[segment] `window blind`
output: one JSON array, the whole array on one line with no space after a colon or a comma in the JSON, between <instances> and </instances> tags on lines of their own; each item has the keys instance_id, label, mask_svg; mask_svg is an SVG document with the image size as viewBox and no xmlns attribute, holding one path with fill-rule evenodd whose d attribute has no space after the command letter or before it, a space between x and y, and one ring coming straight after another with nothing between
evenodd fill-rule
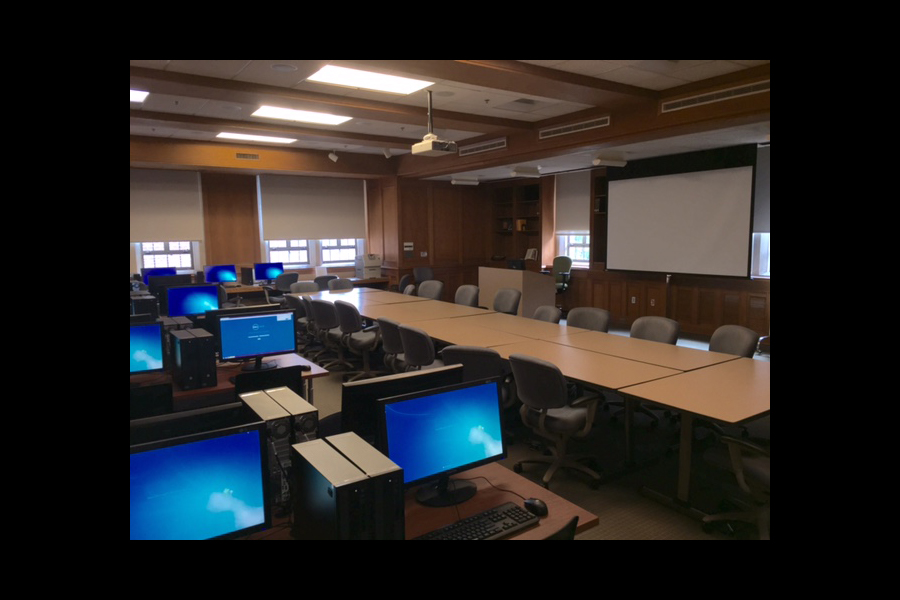
<instances>
[{"instance_id":1,"label":"window blind","mask_svg":"<svg viewBox=\"0 0 900 600\"><path fill-rule=\"evenodd\" d=\"M590 192L591 188L591 170L556 175L556 234L588 233L590 229L590 224L589 220L591 208Z\"/></svg>"},{"instance_id":2,"label":"window blind","mask_svg":"<svg viewBox=\"0 0 900 600\"><path fill-rule=\"evenodd\" d=\"M298 176L261 175L259 179L263 236L265 240L284 239L365 238L365 184L363 180L355 180Z\"/></svg>"},{"instance_id":3,"label":"window blind","mask_svg":"<svg viewBox=\"0 0 900 600\"><path fill-rule=\"evenodd\" d=\"M199 172L158 170L130 169L130 242L178 241L197 241L203 239L203 215L200 176Z\"/></svg>"}]
</instances>

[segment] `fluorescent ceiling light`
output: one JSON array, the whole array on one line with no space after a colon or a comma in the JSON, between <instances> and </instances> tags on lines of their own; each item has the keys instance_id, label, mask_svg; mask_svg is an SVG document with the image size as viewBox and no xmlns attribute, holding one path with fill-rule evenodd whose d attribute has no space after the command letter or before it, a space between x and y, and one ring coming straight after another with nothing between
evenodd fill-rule
<instances>
[{"instance_id":1,"label":"fluorescent ceiling light","mask_svg":"<svg viewBox=\"0 0 900 600\"><path fill-rule=\"evenodd\" d=\"M623 160L607 159L608 158L597 157L592 161L594 166L606 166L623 167L627 165L627 161Z\"/></svg>"},{"instance_id":2,"label":"fluorescent ceiling light","mask_svg":"<svg viewBox=\"0 0 900 600\"><path fill-rule=\"evenodd\" d=\"M135 90L130 90L130 102L143 102L146 98L150 92L145 91Z\"/></svg>"},{"instance_id":3,"label":"fluorescent ceiling light","mask_svg":"<svg viewBox=\"0 0 900 600\"><path fill-rule=\"evenodd\" d=\"M541 175L538 168L526 167L516 167L511 171L510 176L515 177L535 178L539 178Z\"/></svg>"},{"instance_id":4,"label":"fluorescent ceiling light","mask_svg":"<svg viewBox=\"0 0 900 600\"><path fill-rule=\"evenodd\" d=\"M253 135L234 133L222 132L217 135L218 138L233 139L238 140L263 142L282 143L286 144L296 142L296 139L269 136Z\"/></svg>"},{"instance_id":5,"label":"fluorescent ceiling light","mask_svg":"<svg viewBox=\"0 0 900 600\"><path fill-rule=\"evenodd\" d=\"M311 76L306 80L322 83L354 88L401 94L409 94L433 84L434 82L413 79L328 65Z\"/></svg>"},{"instance_id":6,"label":"fluorescent ceiling light","mask_svg":"<svg viewBox=\"0 0 900 600\"><path fill-rule=\"evenodd\" d=\"M476 178L456 177L451 177L451 184L456 185L466 185L475 186L479 185L479 181L477 177Z\"/></svg>"},{"instance_id":7,"label":"fluorescent ceiling light","mask_svg":"<svg viewBox=\"0 0 900 600\"><path fill-rule=\"evenodd\" d=\"M351 119L351 117L339 116L329 114L298 110L267 106L262 106L257 111L252 114L252 116L320 124L333 125L339 125Z\"/></svg>"}]
</instances>

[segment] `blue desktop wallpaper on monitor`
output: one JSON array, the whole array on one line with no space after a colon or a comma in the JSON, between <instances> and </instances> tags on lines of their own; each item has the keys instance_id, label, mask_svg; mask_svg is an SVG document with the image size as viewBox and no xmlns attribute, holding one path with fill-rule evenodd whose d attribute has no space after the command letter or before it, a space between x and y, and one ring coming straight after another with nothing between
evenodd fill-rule
<instances>
[{"instance_id":1,"label":"blue desktop wallpaper on monitor","mask_svg":"<svg viewBox=\"0 0 900 600\"><path fill-rule=\"evenodd\" d=\"M130 373L136 373L163 369L163 348L160 324L130 326Z\"/></svg>"},{"instance_id":2,"label":"blue desktop wallpaper on monitor","mask_svg":"<svg viewBox=\"0 0 900 600\"><path fill-rule=\"evenodd\" d=\"M501 422L496 384L488 384L385 405L385 417L388 435L388 453L392 461L403 468L405 482L413 482L461 466L485 459L503 453Z\"/></svg>"},{"instance_id":3,"label":"blue desktop wallpaper on monitor","mask_svg":"<svg viewBox=\"0 0 900 600\"><path fill-rule=\"evenodd\" d=\"M209 310L219 309L218 296L218 288L213 285L209 286L174 287L168 289L168 315L174 317L202 314Z\"/></svg>"},{"instance_id":4,"label":"blue desktop wallpaper on monitor","mask_svg":"<svg viewBox=\"0 0 900 600\"><path fill-rule=\"evenodd\" d=\"M236 267L233 265L218 265L216 266L209 266L205 267L205 281L212 283L237 282L237 278Z\"/></svg>"},{"instance_id":5,"label":"blue desktop wallpaper on monitor","mask_svg":"<svg viewBox=\"0 0 900 600\"><path fill-rule=\"evenodd\" d=\"M258 263L254 265L254 275L256 280L268 280L275 279L284 272L283 263L279 262L277 263Z\"/></svg>"},{"instance_id":6,"label":"blue desktop wallpaper on monitor","mask_svg":"<svg viewBox=\"0 0 900 600\"><path fill-rule=\"evenodd\" d=\"M265 522L263 478L258 431L251 431L133 454L130 467L130 539L207 539L220 536Z\"/></svg>"}]
</instances>

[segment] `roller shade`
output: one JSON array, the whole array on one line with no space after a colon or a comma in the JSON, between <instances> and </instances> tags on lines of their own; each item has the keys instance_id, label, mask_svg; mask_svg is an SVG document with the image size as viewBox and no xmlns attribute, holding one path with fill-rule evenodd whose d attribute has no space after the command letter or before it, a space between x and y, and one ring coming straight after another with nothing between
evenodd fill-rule
<instances>
[{"instance_id":1,"label":"roller shade","mask_svg":"<svg viewBox=\"0 0 900 600\"><path fill-rule=\"evenodd\" d=\"M365 238L365 184L363 180L271 175L261 175L259 179L263 236L265 240L288 239Z\"/></svg>"},{"instance_id":2,"label":"roller shade","mask_svg":"<svg viewBox=\"0 0 900 600\"><path fill-rule=\"evenodd\" d=\"M590 196L591 186L591 171L580 171L572 173L561 174L556 176L556 234L588 233L590 229L590 222L591 200Z\"/></svg>"},{"instance_id":3,"label":"roller shade","mask_svg":"<svg viewBox=\"0 0 900 600\"><path fill-rule=\"evenodd\" d=\"M130 169L130 242L182 241L195 241L203 239L203 216L200 174L196 172L159 170Z\"/></svg>"}]
</instances>

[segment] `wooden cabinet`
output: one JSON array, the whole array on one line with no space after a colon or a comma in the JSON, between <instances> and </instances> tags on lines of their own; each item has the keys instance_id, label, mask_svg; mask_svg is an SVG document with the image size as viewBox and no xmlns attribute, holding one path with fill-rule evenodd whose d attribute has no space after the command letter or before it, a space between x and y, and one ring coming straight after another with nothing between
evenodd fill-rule
<instances>
[{"instance_id":1,"label":"wooden cabinet","mask_svg":"<svg viewBox=\"0 0 900 600\"><path fill-rule=\"evenodd\" d=\"M506 266L506 261L513 259L523 259L528 249L533 248L538 250L537 262L539 266L542 243L541 196L541 184L516 184L500 186L493 189L492 197L491 261L497 266Z\"/></svg>"}]
</instances>

